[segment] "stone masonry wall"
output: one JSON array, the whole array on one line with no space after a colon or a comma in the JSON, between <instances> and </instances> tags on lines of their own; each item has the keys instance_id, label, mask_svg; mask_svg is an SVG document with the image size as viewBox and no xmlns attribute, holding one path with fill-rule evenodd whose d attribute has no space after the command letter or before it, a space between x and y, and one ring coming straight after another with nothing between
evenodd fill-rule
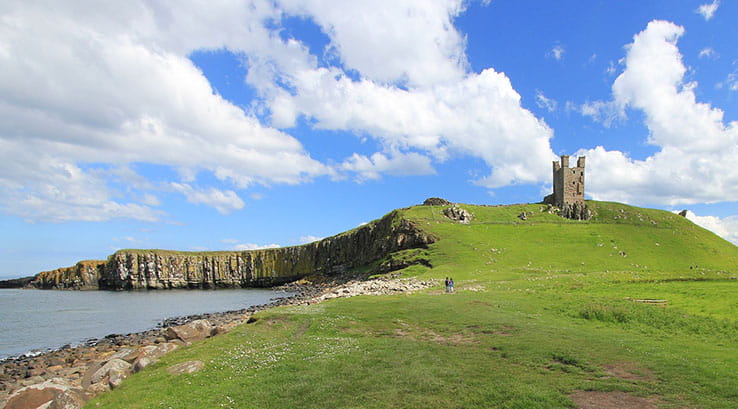
<instances>
[{"instance_id":1,"label":"stone masonry wall","mask_svg":"<svg viewBox=\"0 0 738 409\"><path fill-rule=\"evenodd\" d=\"M577 167L569 167L569 156L563 155L560 163L555 161L553 163L554 199L554 205L562 208L568 205L579 204L584 204L584 179L585 157L579 157L577 163Z\"/></svg>"},{"instance_id":2,"label":"stone masonry wall","mask_svg":"<svg viewBox=\"0 0 738 409\"><path fill-rule=\"evenodd\" d=\"M559 207L561 210L560 215L567 218L582 220L586 220L591 217L591 213L587 208L584 197L585 183L584 175L585 169L585 157L579 157L577 161L577 166L569 168L569 156L563 154L560 161L553 161L553 182L554 192L545 198L543 202Z\"/></svg>"}]
</instances>

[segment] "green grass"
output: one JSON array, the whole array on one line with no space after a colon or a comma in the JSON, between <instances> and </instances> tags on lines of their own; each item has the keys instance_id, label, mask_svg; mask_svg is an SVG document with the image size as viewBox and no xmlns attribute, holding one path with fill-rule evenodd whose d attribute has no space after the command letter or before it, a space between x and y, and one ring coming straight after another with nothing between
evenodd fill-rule
<instances>
[{"instance_id":1,"label":"green grass","mask_svg":"<svg viewBox=\"0 0 738 409\"><path fill-rule=\"evenodd\" d=\"M402 271L402 275L438 279L450 275L457 279L457 294L446 294L438 287L421 294L337 299L314 305L276 308L259 314L256 323L240 326L230 333L179 350L165 357L159 364L128 379L120 389L101 396L87 406L99 408L574 408L569 395L574 391L620 391L639 396L656 398L661 407L688 408L732 408L738 400L738 312L737 247L671 213L592 201L596 215L591 222L572 222L541 211L542 204L499 207L463 206L476 216L471 225L454 224L441 216L440 208L418 207L402 210L403 214L442 239L424 251L403 253L400 258L422 257L432 262L432 268L416 264ZM165 371L169 365L197 358L207 365L196 374L173 376ZM644 299L666 300L657 306L633 301ZM612 374L613 366L631 375ZM527 221L516 218L525 210Z\"/></svg>"}]
</instances>

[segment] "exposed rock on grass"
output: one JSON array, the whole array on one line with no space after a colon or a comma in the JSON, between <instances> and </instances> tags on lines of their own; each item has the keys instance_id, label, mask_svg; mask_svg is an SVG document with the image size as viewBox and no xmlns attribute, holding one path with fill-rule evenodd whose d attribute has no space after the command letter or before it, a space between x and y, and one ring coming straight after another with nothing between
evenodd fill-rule
<instances>
[{"instance_id":1,"label":"exposed rock on grass","mask_svg":"<svg viewBox=\"0 0 738 409\"><path fill-rule=\"evenodd\" d=\"M189 361L174 365L166 369L169 373L174 375L187 374L193 373L198 371L204 367L204 362L197 360Z\"/></svg>"}]
</instances>

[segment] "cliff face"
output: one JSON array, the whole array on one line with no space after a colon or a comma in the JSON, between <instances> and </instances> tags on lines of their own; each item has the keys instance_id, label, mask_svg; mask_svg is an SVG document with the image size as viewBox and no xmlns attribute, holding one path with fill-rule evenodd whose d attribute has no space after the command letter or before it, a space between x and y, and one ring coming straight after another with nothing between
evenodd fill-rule
<instances>
[{"instance_id":1,"label":"cliff face","mask_svg":"<svg viewBox=\"0 0 738 409\"><path fill-rule=\"evenodd\" d=\"M61 268L54 270L39 273L28 285L38 288L49 289L73 289L77 290L92 289L97 289L99 280L103 271L104 261L96 260L87 260L78 262L75 266Z\"/></svg>"},{"instance_id":2,"label":"cliff face","mask_svg":"<svg viewBox=\"0 0 738 409\"><path fill-rule=\"evenodd\" d=\"M39 274L32 285L42 288L154 289L175 288L255 287L271 286L289 282L314 273L333 275L376 261L396 251L425 247L436 239L396 213L392 212L383 218L348 232L302 246L235 252L180 252L160 250L121 250L110 256L107 261L85 261L73 266Z\"/></svg>"}]
</instances>

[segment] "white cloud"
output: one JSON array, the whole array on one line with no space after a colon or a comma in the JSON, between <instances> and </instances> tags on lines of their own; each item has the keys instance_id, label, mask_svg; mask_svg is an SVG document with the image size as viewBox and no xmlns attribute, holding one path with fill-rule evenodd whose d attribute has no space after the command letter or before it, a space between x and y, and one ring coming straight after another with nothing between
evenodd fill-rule
<instances>
[{"instance_id":1,"label":"white cloud","mask_svg":"<svg viewBox=\"0 0 738 409\"><path fill-rule=\"evenodd\" d=\"M605 73L611 76L616 74L617 70L617 65L615 62L611 61L608 64L608 66L605 71Z\"/></svg>"},{"instance_id":2,"label":"white cloud","mask_svg":"<svg viewBox=\"0 0 738 409\"><path fill-rule=\"evenodd\" d=\"M520 104L520 97L506 76L491 69L471 74L464 54L465 39L452 22L464 9L463 0L355 2L331 4L315 0L255 0L249 3L209 4L183 1L172 7L144 1L104 4L91 8L71 2L49 6L17 0L4 3L0 41L0 210L35 220L105 220L121 218L155 221L164 217L157 194L161 187L175 187L192 202L212 206L224 214L244 207L235 190L195 189L199 174L207 172L234 189L246 189L255 184L298 184L323 175L335 175L337 170L311 158L297 138L262 123L254 113L245 111L220 97L187 56L194 51L226 49L248 60L247 82L255 87L263 103L253 105L254 112L268 112L275 127L288 128L302 115L319 129L348 130L380 142L380 152L346 157L338 170L355 173L357 179L377 178L381 174L432 174L434 161L441 162L456 154L482 158L492 171L478 182L492 188L515 183L537 183L548 179L548 161L554 158L549 142L553 131ZM280 37L280 20L297 14L315 22L331 41L326 53L340 63L327 67L300 41ZM132 163L163 165L177 171L179 178L151 183L132 169Z\"/></svg>"},{"instance_id":3,"label":"white cloud","mask_svg":"<svg viewBox=\"0 0 738 409\"><path fill-rule=\"evenodd\" d=\"M738 71L734 71L728 75L726 79L725 84L731 91L738 91Z\"/></svg>"},{"instance_id":4,"label":"white cloud","mask_svg":"<svg viewBox=\"0 0 738 409\"><path fill-rule=\"evenodd\" d=\"M184 194L188 202L195 204L202 204L213 207L222 214L228 214L235 210L239 210L243 208L245 204L241 198L232 190L225 191L213 188L198 190L187 184L171 182L171 187L176 191Z\"/></svg>"},{"instance_id":5,"label":"white cloud","mask_svg":"<svg viewBox=\"0 0 738 409\"><path fill-rule=\"evenodd\" d=\"M241 251L254 250L271 249L276 248L280 248L281 246L277 244L273 244L260 245L252 243L247 243L243 244L238 244L234 246L234 250Z\"/></svg>"},{"instance_id":6,"label":"white cloud","mask_svg":"<svg viewBox=\"0 0 738 409\"><path fill-rule=\"evenodd\" d=\"M363 78L387 84L407 81L410 86L432 85L462 79L467 64L464 50L465 42L463 35L457 31L452 20L465 9L461 0L442 0L430 2L426 0L409 0L400 2L393 0L376 0L368 2L328 2L320 0L281 0L281 4L288 13L305 15L313 19L331 39L330 47L346 68L360 72Z\"/></svg>"},{"instance_id":7,"label":"white cloud","mask_svg":"<svg viewBox=\"0 0 738 409\"><path fill-rule=\"evenodd\" d=\"M504 74L488 69L478 74L468 74L463 80L445 85L405 89L375 83L367 80L353 81L337 69L315 68L307 71L293 71L288 80L297 91L295 95L279 90L270 90L275 93L270 105L286 100L296 111L289 116L295 118L301 114L313 119L317 128L351 131L376 138L393 157L400 153L412 156L417 164L423 164L419 152L412 154L408 150L424 152L436 160L443 161L451 155L468 155L481 158L492 168L491 174L479 182L490 187L499 187L514 183L536 183L549 178L549 161L555 158L549 143L553 133L546 124L520 105L520 97ZM377 172L398 170L393 166L379 166L384 160L373 162L365 157L347 159L345 169L363 172L360 177L376 177ZM430 171L429 166L422 166L423 172Z\"/></svg>"},{"instance_id":8,"label":"white cloud","mask_svg":"<svg viewBox=\"0 0 738 409\"><path fill-rule=\"evenodd\" d=\"M542 91L538 90L537 89L535 98L537 106L542 109L546 109L548 112L552 112L556 110L557 106L557 101L553 99L548 98L544 95Z\"/></svg>"},{"instance_id":9,"label":"white cloud","mask_svg":"<svg viewBox=\"0 0 738 409\"><path fill-rule=\"evenodd\" d=\"M105 186L110 177L88 170L84 163L102 163L115 168L134 162L168 165L192 176L204 170L242 189L254 183L297 183L331 172L328 167L310 158L298 141L285 133L262 126L257 119L213 93L210 84L186 56L193 50L230 45L253 48L264 47L275 41L261 21L276 11L258 0L252 8L234 4L221 7L183 3L169 9L159 8L155 3L133 2L95 6L94 12L73 2L52 7L20 1L5 3L0 38L4 51L0 56L0 204L5 212L37 220L105 220L119 216L151 221L160 217L150 206L157 205L150 192L139 192L139 202L119 200L117 192ZM63 192L78 190L81 184L93 189L76 198ZM23 151L36 153L37 159L28 162L16 154Z\"/></svg>"},{"instance_id":10,"label":"white cloud","mask_svg":"<svg viewBox=\"0 0 738 409\"><path fill-rule=\"evenodd\" d=\"M559 44L556 44L548 53L548 55L559 61L563 59L565 52L566 52L563 46Z\"/></svg>"},{"instance_id":11,"label":"white cloud","mask_svg":"<svg viewBox=\"0 0 738 409\"><path fill-rule=\"evenodd\" d=\"M717 54L714 49L710 47L706 47L701 50L700 51L698 55L699 58L717 58Z\"/></svg>"},{"instance_id":12,"label":"white cloud","mask_svg":"<svg viewBox=\"0 0 738 409\"><path fill-rule=\"evenodd\" d=\"M310 243L324 239L321 237L311 235L307 235L305 236L301 236L299 239L300 244L305 244Z\"/></svg>"},{"instance_id":13,"label":"white cloud","mask_svg":"<svg viewBox=\"0 0 738 409\"><path fill-rule=\"evenodd\" d=\"M658 152L643 160L636 160L619 151L608 151L601 147L579 151L578 155L588 155L588 192L595 199L651 204L669 204L732 201L738 200L738 169L734 166L738 151L738 123L734 121L725 124L723 111L708 104L697 102L694 90L697 84L684 82L685 68L676 44L685 29L672 23L664 21L651 21L645 30L635 36L633 43L627 46L626 69L613 83L613 103L622 109L637 109L645 113L645 124L649 130L647 142L658 147Z\"/></svg>"},{"instance_id":14,"label":"white cloud","mask_svg":"<svg viewBox=\"0 0 738 409\"><path fill-rule=\"evenodd\" d=\"M355 154L346 160L341 166L342 169L357 173L357 178L359 181L379 179L383 173L400 176L433 174L435 172L430 162L430 158L413 152L405 154L399 153L395 153L388 157L388 156L382 153L375 153L369 157L363 155Z\"/></svg>"},{"instance_id":15,"label":"white cloud","mask_svg":"<svg viewBox=\"0 0 738 409\"><path fill-rule=\"evenodd\" d=\"M607 127L617 120L625 119L625 112L622 106L613 101L602 101L598 100L596 101L588 101L578 107L578 111L584 116L590 117L594 121L602 124Z\"/></svg>"},{"instance_id":16,"label":"white cloud","mask_svg":"<svg viewBox=\"0 0 738 409\"><path fill-rule=\"evenodd\" d=\"M698 216L693 212L688 210L686 216L687 219L700 226L712 232L733 243L738 245L738 215L722 218L714 216Z\"/></svg>"},{"instance_id":17,"label":"white cloud","mask_svg":"<svg viewBox=\"0 0 738 409\"><path fill-rule=\"evenodd\" d=\"M712 1L714 2L701 5L695 10L696 13L701 14L706 21L709 21L713 17L719 6L720 2L719 0Z\"/></svg>"}]
</instances>

